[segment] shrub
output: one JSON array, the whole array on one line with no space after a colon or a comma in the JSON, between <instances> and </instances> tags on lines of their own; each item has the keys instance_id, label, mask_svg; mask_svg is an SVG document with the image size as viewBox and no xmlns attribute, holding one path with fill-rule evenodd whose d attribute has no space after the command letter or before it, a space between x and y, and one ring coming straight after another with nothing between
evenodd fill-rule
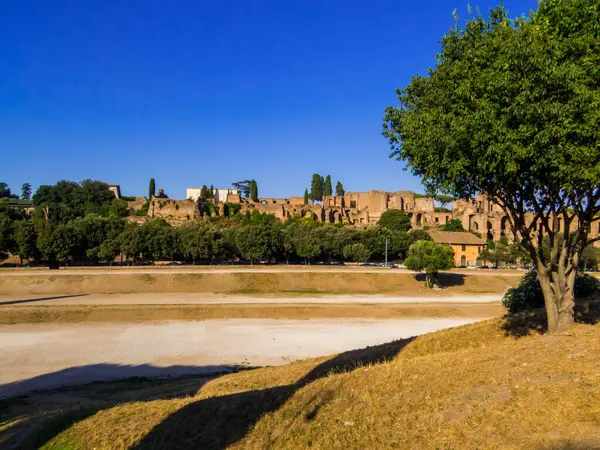
<instances>
[{"instance_id":1,"label":"shrub","mask_svg":"<svg viewBox=\"0 0 600 450\"><path fill-rule=\"evenodd\" d=\"M517 287L509 287L503 295L502 304L509 312L513 313L535 309L544 307L544 299L542 290L538 280L536 270L531 270L523 276ZM597 279L587 274L578 274L575 280L574 293L575 299L587 297L600 290L599 283Z\"/></svg>"}]
</instances>

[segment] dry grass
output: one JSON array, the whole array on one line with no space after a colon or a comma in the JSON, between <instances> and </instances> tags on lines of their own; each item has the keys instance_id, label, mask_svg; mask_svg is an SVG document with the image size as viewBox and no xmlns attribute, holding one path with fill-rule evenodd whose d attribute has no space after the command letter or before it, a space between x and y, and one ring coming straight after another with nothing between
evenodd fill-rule
<instances>
[{"instance_id":1,"label":"dry grass","mask_svg":"<svg viewBox=\"0 0 600 450\"><path fill-rule=\"evenodd\" d=\"M34 275L0 276L0 294L14 296L79 294L144 293L181 293L188 292L222 294L251 293L256 295L269 294L296 294L324 295L332 293L342 294L430 296L434 295L445 296L449 294L478 294L501 293L509 286L518 283L519 277L500 273L491 275L450 273L440 275L441 284L448 289L440 291L425 290L422 277L407 273L390 271L378 273L369 273L348 271L336 272L320 272L240 273L235 271L226 273L163 273L159 270L155 273L136 274L135 272L103 273L88 271L57 275L42 273Z\"/></svg>"},{"instance_id":2,"label":"dry grass","mask_svg":"<svg viewBox=\"0 0 600 450\"><path fill-rule=\"evenodd\" d=\"M580 324L560 335L546 336L536 332L521 338L510 337L504 321L496 319L367 349L344 353L338 356L301 361L284 366L251 370L214 379L191 378L166 381L133 381L117 383L98 383L78 388L61 390L6 402L0 416L0 446L19 436L30 436L22 444L23 448L120 448L317 448L505 448L600 448L600 327Z\"/></svg>"},{"instance_id":3,"label":"dry grass","mask_svg":"<svg viewBox=\"0 0 600 450\"><path fill-rule=\"evenodd\" d=\"M298 320L334 318L375 318L379 319L398 318L428 318L471 317L478 318L495 317L501 315L503 310L500 304L454 304L435 303L413 304L258 304L178 305L107 305L15 306L0 307L0 325L35 323L121 322L126 323L165 320L185 320L192 321L216 319L249 318L293 319Z\"/></svg>"}]
</instances>

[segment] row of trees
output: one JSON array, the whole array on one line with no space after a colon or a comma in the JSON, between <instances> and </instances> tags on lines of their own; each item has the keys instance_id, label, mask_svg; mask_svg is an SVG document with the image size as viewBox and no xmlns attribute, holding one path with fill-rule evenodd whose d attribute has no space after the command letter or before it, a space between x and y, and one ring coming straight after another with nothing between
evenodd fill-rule
<instances>
[{"instance_id":1,"label":"row of trees","mask_svg":"<svg viewBox=\"0 0 600 450\"><path fill-rule=\"evenodd\" d=\"M333 196L333 190L331 177L329 174L325 177L316 173L312 176L310 192L305 189L304 200L306 205L310 199L314 202L318 201L322 201L325 196ZM336 189L335 191L337 196L345 196L345 191L342 184L339 180L336 184Z\"/></svg>"},{"instance_id":2,"label":"row of trees","mask_svg":"<svg viewBox=\"0 0 600 450\"><path fill-rule=\"evenodd\" d=\"M6 182L0 182L0 198L12 198L17 199L20 197L17 195L12 193ZM21 188L21 195L20 199L27 200L31 199L32 187L30 183L24 183Z\"/></svg>"},{"instance_id":3,"label":"row of trees","mask_svg":"<svg viewBox=\"0 0 600 450\"><path fill-rule=\"evenodd\" d=\"M54 223L40 216L29 220L5 209L0 211L0 223L2 230L0 241L0 252L5 256L9 253L48 264L71 264L83 262L95 263L112 261L120 255L135 260L172 260L209 262L243 260L253 262L296 262L311 263L319 261L352 261L383 260L388 240L388 258L393 259L404 259L411 244L417 241L430 239L426 232L418 229L410 232L393 230L378 225L361 231L338 225L322 225L309 219L294 219L282 222L271 215L255 213L244 216L238 222L221 218L202 221L191 221L180 227L172 227L162 219L151 220L140 225L115 216L102 217L96 214L90 214L60 223Z\"/></svg>"}]
</instances>

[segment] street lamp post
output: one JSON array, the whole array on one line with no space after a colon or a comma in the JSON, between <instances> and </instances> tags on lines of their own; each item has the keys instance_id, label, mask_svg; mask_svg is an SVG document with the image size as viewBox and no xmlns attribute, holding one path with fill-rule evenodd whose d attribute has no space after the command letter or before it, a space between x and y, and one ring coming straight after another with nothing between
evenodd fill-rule
<instances>
[{"instance_id":1,"label":"street lamp post","mask_svg":"<svg viewBox=\"0 0 600 450\"><path fill-rule=\"evenodd\" d=\"M386 237L385 244L385 267L389 266L388 265L388 240Z\"/></svg>"}]
</instances>

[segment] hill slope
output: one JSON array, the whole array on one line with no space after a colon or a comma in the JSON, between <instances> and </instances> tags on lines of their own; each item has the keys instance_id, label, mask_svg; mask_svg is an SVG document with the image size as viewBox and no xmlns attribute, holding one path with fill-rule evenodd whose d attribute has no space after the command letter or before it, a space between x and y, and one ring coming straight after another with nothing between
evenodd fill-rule
<instances>
[{"instance_id":1,"label":"hill slope","mask_svg":"<svg viewBox=\"0 0 600 450\"><path fill-rule=\"evenodd\" d=\"M0 446L24 437L21 446L69 449L84 448L308 448L600 448L600 326L578 324L568 333L550 336L535 334L519 338L508 336L502 320L492 320L326 358L302 361L283 366L246 371L210 380L194 378L165 381L130 380L119 383L97 384L7 401L0 416Z\"/></svg>"}]
</instances>

